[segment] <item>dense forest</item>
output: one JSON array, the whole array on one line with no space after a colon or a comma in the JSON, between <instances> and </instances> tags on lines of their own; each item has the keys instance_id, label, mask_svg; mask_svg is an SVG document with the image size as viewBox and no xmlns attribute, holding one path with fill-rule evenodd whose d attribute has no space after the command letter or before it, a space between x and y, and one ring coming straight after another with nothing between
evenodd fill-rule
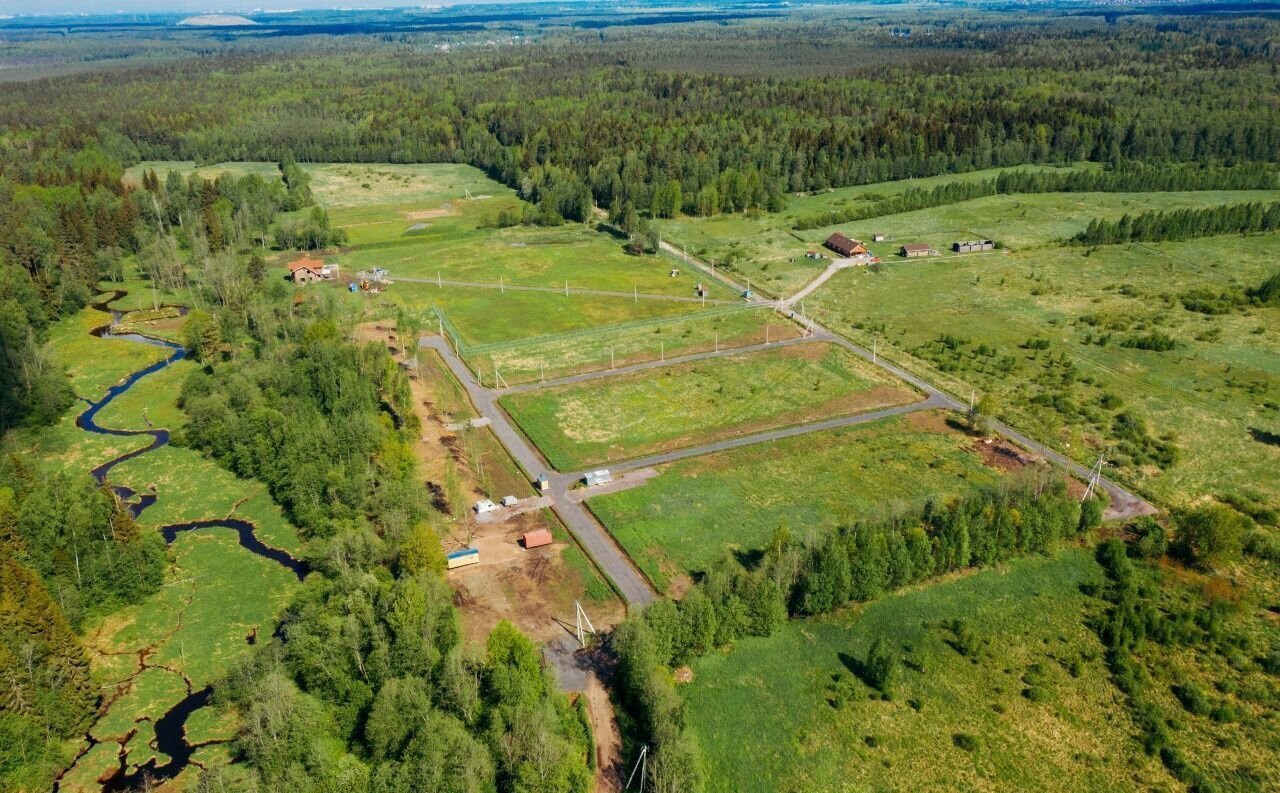
<instances>
[{"instance_id":1,"label":"dense forest","mask_svg":"<svg viewBox=\"0 0 1280 793\"><path fill-rule=\"evenodd\" d=\"M350 39L310 52L274 56L224 47L216 57L153 68L0 86L0 123L12 129L88 128L121 131L143 159L353 161L376 162L470 162L537 201L550 196L564 217L581 216L584 190L600 208L626 204L643 211L710 214L780 206L786 193L1027 163L1119 162L1230 164L1280 159L1280 134L1267 101L1275 81L1274 24L1250 20L1189 18L1163 23L1135 16L1112 26L1093 18L1035 18L920 13L903 38L901 18L862 21L835 15L770 24L744 23L725 31L702 24L672 29L656 49L646 31L622 29L605 35L568 32L519 45L440 51L413 40Z\"/></svg>"}]
</instances>

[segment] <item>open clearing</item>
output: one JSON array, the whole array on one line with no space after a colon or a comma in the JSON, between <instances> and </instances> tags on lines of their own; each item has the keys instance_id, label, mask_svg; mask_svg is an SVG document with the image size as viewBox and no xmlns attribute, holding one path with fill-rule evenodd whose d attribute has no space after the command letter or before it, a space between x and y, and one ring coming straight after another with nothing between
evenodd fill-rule
<instances>
[{"instance_id":1,"label":"open clearing","mask_svg":"<svg viewBox=\"0 0 1280 793\"><path fill-rule=\"evenodd\" d=\"M768 308L742 306L704 311L685 316L608 326L553 336L486 345L463 355L471 369L489 377L496 367L506 384L513 385L682 356L702 352L729 349L799 337L800 329Z\"/></svg>"},{"instance_id":2,"label":"open clearing","mask_svg":"<svg viewBox=\"0 0 1280 793\"><path fill-rule=\"evenodd\" d=\"M665 592L683 577L704 570L729 551L749 558L765 546L775 530L785 526L799 539L816 539L838 526L869 515L890 513L900 508L920 506L926 499L958 495L999 480L1000 471L984 463L973 439L948 427L941 412L928 412L783 440L682 461L668 466L641 488L592 498L587 505L659 589Z\"/></svg>"},{"instance_id":3,"label":"open clearing","mask_svg":"<svg viewBox=\"0 0 1280 793\"><path fill-rule=\"evenodd\" d=\"M733 435L803 423L838 415L847 415L914 401L916 393L884 372L834 344L818 342L737 355L730 355L596 381L511 395L503 398L501 403L557 470L637 457L654 452L697 445Z\"/></svg>"},{"instance_id":4,"label":"open clearing","mask_svg":"<svg viewBox=\"0 0 1280 793\"><path fill-rule=\"evenodd\" d=\"M940 260L904 262L875 271L842 271L809 300L810 311L830 328L868 345L877 337L882 354L964 395L973 387L993 393L1010 423L1089 466L1101 450L1110 447L1122 478L1166 505L1186 504L1206 493L1240 493L1248 489L1273 502L1280 498L1277 449L1254 430L1280 430L1280 308L1248 308L1213 317L1185 309L1181 297L1195 289L1221 290L1255 287L1276 271L1280 253L1280 235L1208 238L1180 243L1103 247L1093 251L1072 247ZM1175 465L1163 471L1150 465L1124 464L1129 453L1115 430L1115 417L1128 409L1146 419L1153 437L1168 434L1181 453ZM1158 331L1173 338L1176 348L1161 352L1122 346L1129 339ZM1026 349L1032 338L1047 341L1047 350Z\"/></svg>"},{"instance_id":5,"label":"open clearing","mask_svg":"<svg viewBox=\"0 0 1280 793\"><path fill-rule=\"evenodd\" d=\"M1101 645L1083 621L1086 612L1098 606L1078 588L1103 577L1088 551L1071 550L1053 559L1032 558L884 599L822 619L793 622L772 637L742 639L732 651L705 656L693 665L693 683L684 688L688 716L708 760L709 791L814 791L875 789L899 791L1022 790L1098 791L1177 788L1159 762L1141 752L1123 704L1103 662ZM877 700L853 672L878 637L901 649L904 660L891 701ZM951 646L955 636L940 623L959 618L976 634L980 648L967 658ZM1048 697L1036 702L1022 694L1031 679ZM742 747L752 746L750 760L743 760ZM1077 677L1068 670L1077 661Z\"/></svg>"}]
</instances>

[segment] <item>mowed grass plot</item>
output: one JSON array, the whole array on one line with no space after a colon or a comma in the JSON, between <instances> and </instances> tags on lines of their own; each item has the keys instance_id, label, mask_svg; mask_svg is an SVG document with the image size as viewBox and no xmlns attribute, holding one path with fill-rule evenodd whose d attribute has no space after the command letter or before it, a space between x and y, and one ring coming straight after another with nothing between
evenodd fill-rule
<instances>
[{"instance_id":1,"label":"mowed grass plot","mask_svg":"<svg viewBox=\"0 0 1280 793\"><path fill-rule=\"evenodd\" d=\"M1208 238L1186 242L1097 248L1057 247L998 255L911 262L874 271L843 271L808 300L810 311L831 328L869 345L877 337L883 354L967 395L971 387L994 394L1009 423L1088 465L1109 448L1120 476L1166 505L1185 505L1205 494L1256 492L1265 502L1280 499L1277 446L1266 442L1267 432L1280 432L1280 307L1244 307L1216 316L1187 310L1182 297L1201 289L1212 294L1255 287L1280 268L1280 235ZM1176 463L1163 470L1147 463L1132 463L1116 421L1125 412L1142 417L1151 438L1163 438L1179 450ZM1170 338L1175 346L1162 352L1125 345L1156 332Z\"/></svg>"},{"instance_id":2,"label":"mowed grass plot","mask_svg":"<svg viewBox=\"0 0 1280 793\"><path fill-rule=\"evenodd\" d=\"M517 384L709 351L724 350L799 337L801 329L768 308L741 306L701 311L685 316L636 322L509 343L489 345L463 357L471 368L487 375L497 369L508 386Z\"/></svg>"},{"instance_id":3,"label":"mowed grass plot","mask_svg":"<svg viewBox=\"0 0 1280 793\"><path fill-rule=\"evenodd\" d=\"M561 470L711 442L722 438L910 402L918 398L914 390L835 344L817 342L707 359L582 383L509 395L500 402L553 465Z\"/></svg>"},{"instance_id":4,"label":"mowed grass plot","mask_svg":"<svg viewBox=\"0 0 1280 793\"><path fill-rule=\"evenodd\" d=\"M361 310L393 316L396 306L420 313L427 331L436 328L436 320L431 309L440 308L461 335L464 347L510 341L650 319L695 315L704 309L698 303L660 300L634 301L630 298L550 292L500 291L496 288L438 287L433 283L396 282L379 295L341 293L342 297L360 304ZM318 285L319 290L331 288Z\"/></svg>"},{"instance_id":5,"label":"mowed grass plot","mask_svg":"<svg viewBox=\"0 0 1280 793\"><path fill-rule=\"evenodd\" d=\"M1099 583L1103 576L1088 550L1070 550L1053 559L1032 558L894 596L823 619L793 622L772 637L740 640L733 649L705 657L693 663L693 683L683 688L687 715L706 757L708 790L741 793L785 791L1094 791L1179 789L1160 764L1142 751L1120 694L1110 682L1101 644L1085 624L1085 615L1100 606L1079 591L1082 585ZM876 699L855 672L879 638L903 658L890 700ZM958 619L974 640L968 647L943 622ZM1034 684L1035 696L1024 694Z\"/></svg>"},{"instance_id":6,"label":"mowed grass plot","mask_svg":"<svg viewBox=\"0 0 1280 793\"><path fill-rule=\"evenodd\" d=\"M998 481L1002 472L987 465L971 438L948 427L941 412L926 412L730 450L670 464L642 487L589 499L588 506L660 591L668 591L685 576L706 570L727 552L750 556L764 547L777 529L784 526L799 538L816 540L837 527L874 514L888 514L899 508L919 508L927 498L946 499Z\"/></svg>"}]
</instances>

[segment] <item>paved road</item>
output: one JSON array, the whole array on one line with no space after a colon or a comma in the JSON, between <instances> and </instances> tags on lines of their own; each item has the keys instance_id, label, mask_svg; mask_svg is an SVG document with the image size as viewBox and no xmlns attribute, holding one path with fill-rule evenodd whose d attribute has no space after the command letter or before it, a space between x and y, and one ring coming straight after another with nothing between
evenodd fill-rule
<instances>
[{"instance_id":1,"label":"paved road","mask_svg":"<svg viewBox=\"0 0 1280 793\"><path fill-rule=\"evenodd\" d=\"M966 405L932 384L875 355L870 351L831 331L809 319L809 326L814 332L827 334L836 343L915 386L939 402L939 406L958 411L967 410ZM1157 513L1154 506L1106 477L1101 477L1099 485L1109 496L1111 503L1103 515L1109 519L1124 519ZM1090 470L1041 443L1002 423L996 423L993 428L999 434L1019 445L1065 468L1080 479L1089 480L1093 474ZM694 255L684 255L685 262L708 273L712 270ZM743 288L727 276L718 272L714 275L731 287ZM765 303L774 302L756 298L753 302ZM812 291L807 286L801 293L806 294ZM831 277L824 272L822 279ZM794 302L794 298L783 303Z\"/></svg>"},{"instance_id":2,"label":"paved road","mask_svg":"<svg viewBox=\"0 0 1280 793\"><path fill-rule=\"evenodd\" d=\"M549 495L553 509L568 529L619 591L629 605L645 605L657 597L648 582L632 564L630 560L585 507L569 498L567 491L577 477L554 472L515 427L497 403L498 394L479 385L470 371L454 354L446 341L439 337L422 337L418 346L436 350L465 388L478 411L490 420L490 428L531 481L541 474L547 474L551 484Z\"/></svg>"},{"instance_id":3,"label":"paved road","mask_svg":"<svg viewBox=\"0 0 1280 793\"><path fill-rule=\"evenodd\" d=\"M616 368L593 371L549 380L526 383L497 390L498 395L505 395L585 382L597 379L606 378L728 355L745 354L802 343L808 343L818 341L832 341L833 337L825 332L811 335L740 347L726 347L722 349L639 363Z\"/></svg>"},{"instance_id":4,"label":"paved road","mask_svg":"<svg viewBox=\"0 0 1280 793\"><path fill-rule=\"evenodd\" d=\"M788 308L795 305L821 286L838 272L844 269L856 266L852 259L836 259L825 268L823 272L816 277L795 294L781 302L783 306Z\"/></svg>"},{"instance_id":5,"label":"paved road","mask_svg":"<svg viewBox=\"0 0 1280 793\"><path fill-rule=\"evenodd\" d=\"M689 295L673 295L605 290L571 287L566 288L511 284L497 284L443 279L443 280L397 276L393 279L400 282L472 288L579 295L601 296L691 303L711 305L742 305L742 300L705 298Z\"/></svg>"}]
</instances>

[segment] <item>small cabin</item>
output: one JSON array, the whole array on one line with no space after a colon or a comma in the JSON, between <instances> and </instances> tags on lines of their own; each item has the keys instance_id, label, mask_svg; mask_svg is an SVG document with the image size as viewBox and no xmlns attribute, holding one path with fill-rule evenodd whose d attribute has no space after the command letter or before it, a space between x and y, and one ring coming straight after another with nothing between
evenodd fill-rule
<instances>
[{"instance_id":1,"label":"small cabin","mask_svg":"<svg viewBox=\"0 0 1280 793\"><path fill-rule=\"evenodd\" d=\"M478 549L471 548L467 548L446 554L447 569L453 569L478 563L480 558Z\"/></svg>"},{"instance_id":2,"label":"small cabin","mask_svg":"<svg viewBox=\"0 0 1280 793\"><path fill-rule=\"evenodd\" d=\"M476 503L473 508L478 515L495 511L498 507L492 500L484 499Z\"/></svg>"},{"instance_id":3,"label":"small cabin","mask_svg":"<svg viewBox=\"0 0 1280 793\"><path fill-rule=\"evenodd\" d=\"M899 255L909 258L929 256L935 252L928 244L916 243L909 243L901 246L899 250Z\"/></svg>"},{"instance_id":4,"label":"small cabin","mask_svg":"<svg viewBox=\"0 0 1280 793\"><path fill-rule=\"evenodd\" d=\"M994 242L989 239L984 239L980 240L958 241L953 243L952 250L955 252L971 252L989 250L994 250Z\"/></svg>"},{"instance_id":5,"label":"small cabin","mask_svg":"<svg viewBox=\"0 0 1280 793\"><path fill-rule=\"evenodd\" d=\"M583 475L583 483L588 487L606 484L612 481L612 475L608 469L600 469L600 470L589 472Z\"/></svg>"},{"instance_id":6,"label":"small cabin","mask_svg":"<svg viewBox=\"0 0 1280 793\"><path fill-rule=\"evenodd\" d=\"M886 235L877 233L872 235L873 242L882 242L886 240Z\"/></svg>"},{"instance_id":7,"label":"small cabin","mask_svg":"<svg viewBox=\"0 0 1280 793\"><path fill-rule=\"evenodd\" d=\"M544 473L535 480L534 485L539 492L547 492L550 488L550 482L548 478Z\"/></svg>"},{"instance_id":8,"label":"small cabin","mask_svg":"<svg viewBox=\"0 0 1280 793\"><path fill-rule=\"evenodd\" d=\"M527 532L522 535L521 541L525 549L529 549L549 545L553 542L553 537L551 531L547 529L539 529L533 531Z\"/></svg>"},{"instance_id":9,"label":"small cabin","mask_svg":"<svg viewBox=\"0 0 1280 793\"><path fill-rule=\"evenodd\" d=\"M518 499L513 495L506 495L501 501L501 505L504 507L513 507L518 503Z\"/></svg>"}]
</instances>

